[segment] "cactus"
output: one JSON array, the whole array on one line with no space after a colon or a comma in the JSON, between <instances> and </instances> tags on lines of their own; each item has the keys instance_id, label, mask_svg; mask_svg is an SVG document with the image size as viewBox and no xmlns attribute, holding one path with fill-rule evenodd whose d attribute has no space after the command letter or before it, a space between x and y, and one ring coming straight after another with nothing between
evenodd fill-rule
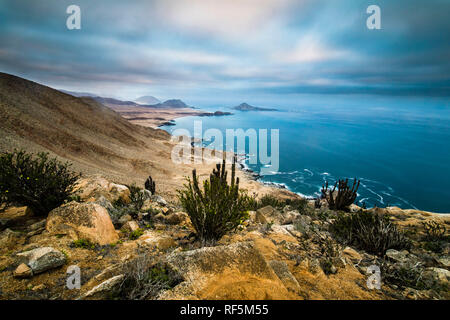
<instances>
[{"instance_id":1,"label":"cactus","mask_svg":"<svg viewBox=\"0 0 450 320\"><path fill-rule=\"evenodd\" d=\"M200 188L198 177L194 168L192 175L192 180L188 178L183 190L178 190L179 197L181 204L190 217L192 223L196 231L197 236L204 242L219 240L226 233L235 229L247 218L251 198L246 193L239 189L239 179L235 176L236 159L234 159L231 168L231 178L230 185L227 181L227 177L228 173L225 169L225 159L221 164L217 164L216 167L210 175L209 180L203 181L203 188Z\"/></svg>"},{"instance_id":2,"label":"cactus","mask_svg":"<svg viewBox=\"0 0 450 320\"><path fill-rule=\"evenodd\" d=\"M327 201L330 209L339 210L347 210L350 205L356 200L357 195L357 191L361 182L355 178L351 189L348 184L348 179L340 179L335 183L333 188L331 189L328 188L328 180L323 186L321 191L322 193L322 198L325 198ZM334 194L337 186L337 195Z\"/></svg>"},{"instance_id":3,"label":"cactus","mask_svg":"<svg viewBox=\"0 0 450 320\"><path fill-rule=\"evenodd\" d=\"M149 191L154 195L156 190L156 185L151 176L149 176L145 182L145 189Z\"/></svg>"}]
</instances>

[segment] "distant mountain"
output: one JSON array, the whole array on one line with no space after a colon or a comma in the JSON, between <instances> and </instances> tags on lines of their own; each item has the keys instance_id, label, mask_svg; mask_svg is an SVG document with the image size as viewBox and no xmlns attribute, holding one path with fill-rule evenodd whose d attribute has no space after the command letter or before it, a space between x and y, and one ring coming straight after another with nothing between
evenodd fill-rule
<instances>
[{"instance_id":1,"label":"distant mountain","mask_svg":"<svg viewBox=\"0 0 450 320\"><path fill-rule=\"evenodd\" d=\"M243 103L238 106L233 107L232 109L242 111L278 111L277 109L269 108L255 107L250 105L246 103Z\"/></svg>"},{"instance_id":2,"label":"distant mountain","mask_svg":"<svg viewBox=\"0 0 450 320\"><path fill-rule=\"evenodd\" d=\"M98 97L93 97L93 99L102 104L106 105L111 104L115 105L134 106L142 106L132 101L124 101L112 98L108 98L100 97L96 96Z\"/></svg>"},{"instance_id":3,"label":"distant mountain","mask_svg":"<svg viewBox=\"0 0 450 320\"><path fill-rule=\"evenodd\" d=\"M154 107L158 107L183 108L191 108L191 107L185 104L182 100L176 99L172 99L165 101L165 102L154 105Z\"/></svg>"},{"instance_id":4,"label":"distant mountain","mask_svg":"<svg viewBox=\"0 0 450 320\"><path fill-rule=\"evenodd\" d=\"M138 98L133 102L135 102L142 105L153 105L161 103L162 102L158 99L152 96L143 96Z\"/></svg>"}]
</instances>

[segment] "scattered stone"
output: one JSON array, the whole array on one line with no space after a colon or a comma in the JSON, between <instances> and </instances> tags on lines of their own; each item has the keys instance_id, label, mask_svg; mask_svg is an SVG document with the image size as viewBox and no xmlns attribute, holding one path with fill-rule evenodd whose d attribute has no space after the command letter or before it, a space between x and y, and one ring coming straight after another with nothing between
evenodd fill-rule
<instances>
[{"instance_id":1,"label":"scattered stone","mask_svg":"<svg viewBox=\"0 0 450 320\"><path fill-rule=\"evenodd\" d=\"M133 218L128 214L124 214L126 215L121 216L118 221L118 222L120 225L124 225L128 222L133 220Z\"/></svg>"},{"instance_id":2,"label":"scattered stone","mask_svg":"<svg viewBox=\"0 0 450 320\"><path fill-rule=\"evenodd\" d=\"M71 202L53 210L48 214L46 229L52 234L66 234L70 236L75 240L81 239L85 239L97 244L104 245L118 241L118 236L111 221L109 214L105 208L95 203L83 203Z\"/></svg>"},{"instance_id":3,"label":"scattered stone","mask_svg":"<svg viewBox=\"0 0 450 320\"><path fill-rule=\"evenodd\" d=\"M26 263L30 267L34 274L42 273L42 272L62 266L66 263L66 258L64 254L57 250L53 248L49 247L43 247L28 251L17 254L17 258L18 257L22 263Z\"/></svg>"},{"instance_id":4,"label":"scattered stone","mask_svg":"<svg viewBox=\"0 0 450 320\"><path fill-rule=\"evenodd\" d=\"M139 229L139 226L137 222L135 221L128 221L123 225L122 230L126 232L133 232Z\"/></svg>"},{"instance_id":5,"label":"scattered stone","mask_svg":"<svg viewBox=\"0 0 450 320\"><path fill-rule=\"evenodd\" d=\"M32 291L39 291L45 289L45 285L44 284L40 284L35 286L32 288Z\"/></svg>"},{"instance_id":6,"label":"scattered stone","mask_svg":"<svg viewBox=\"0 0 450 320\"><path fill-rule=\"evenodd\" d=\"M178 212L174 213L169 214L171 215L166 216L166 219L167 223L174 225L180 224L188 219L188 215L186 213L182 212Z\"/></svg>"},{"instance_id":7,"label":"scattered stone","mask_svg":"<svg viewBox=\"0 0 450 320\"><path fill-rule=\"evenodd\" d=\"M166 200L159 195L154 195L153 197L152 195L152 200L162 206L167 206L167 204Z\"/></svg>"},{"instance_id":8,"label":"scattered stone","mask_svg":"<svg viewBox=\"0 0 450 320\"><path fill-rule=\"evenodd\" d=\"M100 293L109 292L119 285L124 277L124 275L117 275L107 280L96 286L85 294L84 298L90 297Z\"/></svg>"},{"instance_id":9,"label":"scattered stone","mask_svg":"<svg viewBox=\"0 0 450 320\"><path fill-rule=\"evenodd\" d=\"M398 263L405 263L409 260L408 256L410 255L408 251L406 250L399 251L392 249L390 249L386 251L386 256L391 260Z\"/></svg>"},{"instance_id":10,"label":"scattered stone","mask_svg":"<svg viewBox=\"0 0 450 320\"><path fill-rule=\"evenodd\" d=\"M14 277L19 278L27 278L32 277L33 274L32 269L25 264L23 263L22 263L15 269L14 273Z\"/></svg>"}]
</instances>

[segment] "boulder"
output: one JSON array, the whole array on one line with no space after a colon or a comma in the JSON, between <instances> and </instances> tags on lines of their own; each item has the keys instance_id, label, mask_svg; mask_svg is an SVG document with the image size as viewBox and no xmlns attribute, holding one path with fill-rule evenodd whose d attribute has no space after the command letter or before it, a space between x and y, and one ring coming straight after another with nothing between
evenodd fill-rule
<instances>
[{"instance_id":1,"label":"boulder","mask_svg":"<svg viewBox=\"0 0 450 320\"><path fill-rule=\"evenodd\" d=\"M30 267L23 263L22 263L15 269L14 273L14 277L19 278L27 278L32 277L33 273Z\"/></svg>"},{"instance_id":2,"label":"boulder","mask_svg":"<svg viewBox=\"0 0 450 320\"><path fill-rule=\"evenodd\" d=\"M118 221L118 222L120 225L124 225L128 222L133 220L133 218L128 214L124 214L126 215L121 216Z\"/></svg>"},{"instance_id":3,"label":"boulder","mask_svg":"<svg viewBox=\"0 0 450 320\"><path fill-rule=\"evenodd\" d=\"M170 248L176 247L177 245L176 241L171 237L170 236L159 233L152 230L146 230L144 234L139 238L138 243L143 246L146 246L155 247L161 250L166 250Z\"/></svg>"},{"instance_id":4,"label":"boulder","mask_svg":"<svg viewBox=\"0 0 450 320\"><path fill-rule=\"evenodd\" d=\"M282 218L280 222L281 222L282 225L292 224L295 221L301 216L297 211L288 211L284 213Z\"/></svg>"},{"instance_id":5,"label":"boulder","mask_svg":"<svg viewBox=\"0 0 450 320\"><path fill-rule=\"evenodd\" d=\"M450 279L450 271L447 270L442 268L430 267L432 268L426 268L423 274L424 281L429 285L431 286L437 283L448 286Z\"/></svg>"},{"instance_id":6,"label":"boulder","mask_svg":"<svg viewBox=\"0 0 450 320\"><path fill-rule=\"evenodd\" d=\"M188 215L186 213L182 212L175 212L177 213L172 213L165 217L168 224L170 224L175 225L180 224L188 219Z\"/></svg>"},{"instance_id":7,"label":"boulder","mask_svg":"<svg viewBox=\"0 0 450 320\"><path fill-rule=\"evenodd\" d=\"M267 206L257 210L255 216L255 222L263 224L272 223L280 225L291 224L300 214L296 211L291 211L284 213L284 214L277 210L271 206Z\"/></svg>"},{"instance_id":8,"label":"boulder","mask_svg":"<svg viewBox=\"0 0 450 320\"><path fill-rule=\"evenodd\" d=\"M108 292L109 292L118 286L122 281L124 277L124 275L117 275L101 283L93 288L84 295L84 298L91 297L101 293Z\"/></svg>"},{"instance_id":9,"label":"boulder","mask_svg":"<svg viewBox=\"0 0 450 320\"><path fill-rule=\"evenodd\" d=\"M260 252L254 246L253 242L238 242L227 246L205 247L190 251L174 252L167 256L166 262L171 269L182 275L185 281L160 297L161 299L186 297L202 299L289 299L291 295Z\"/></svg>"},{"instance_id":10,"label":"boulder","mask_svg":"<svg viewBox=\"0 0 450 320\"><path fill-rule=\"evenodd\" d=\"M113 183L99 176L91 176L93 177L82 178L77 181L75 185L73 190L75 194L79 195L83 201L95 201L100 200L102 196L111 202L116 201L120 199L126 203L130 203L130 190L126 186L118 184Z\"/></svg>"},{"instance_id":11,"label":"boulder","mask_svg":"<svg viewBox=\"0 0 450 320\"><path fill-rule=\"evenodd\" d=\"M83 203L71 202L55 209L50 212L47 219L46 229L52 234L67 234L76 240L81 239L85 239L97 244L104 245L116 242L118 240L118 236L111 221L109 214L105 208L95 203Z\"/></svg>"},{"instance_id":12,"label":"boulder","mask_svg":"<svg viewBox=\"0 0 450 320\"><path fill-rule=\"evenodd\" d=\"M49 247L42 247L17 254L19 261L28 266L32 270L33 274L38 274L46 271L52 269L62 266L66 263L66 258L64 254L57 250L53 248Z\"/></svg>"}]
</instances>

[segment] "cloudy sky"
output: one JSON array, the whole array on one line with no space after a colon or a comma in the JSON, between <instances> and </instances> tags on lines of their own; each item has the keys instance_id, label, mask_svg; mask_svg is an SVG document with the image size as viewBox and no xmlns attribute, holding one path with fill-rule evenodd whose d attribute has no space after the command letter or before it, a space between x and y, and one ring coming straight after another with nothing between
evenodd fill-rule
<instances>
[{"instance_id":1,"label":"cloudy sky","mask_svg":"<svg viewBox=\"0 0 450 320\"><path fill-rule=\"evenodd\" d=\"M450 96L450 90L450 0L444 0L168 0L154 1L78 0L0 0L0 71L14 74L58 88L129 99L144 95L153 95L161 99L181 98L190 103L222 103L244 99L251 102L262 96L270 97L271 101L301 94L356 94ZM66 26L66 9L71 3L81 7L81 30L68 30ZM381 30L368 30L366 26L367 6L377 4L381 9Z\"/></svg>"}]
</instances>

